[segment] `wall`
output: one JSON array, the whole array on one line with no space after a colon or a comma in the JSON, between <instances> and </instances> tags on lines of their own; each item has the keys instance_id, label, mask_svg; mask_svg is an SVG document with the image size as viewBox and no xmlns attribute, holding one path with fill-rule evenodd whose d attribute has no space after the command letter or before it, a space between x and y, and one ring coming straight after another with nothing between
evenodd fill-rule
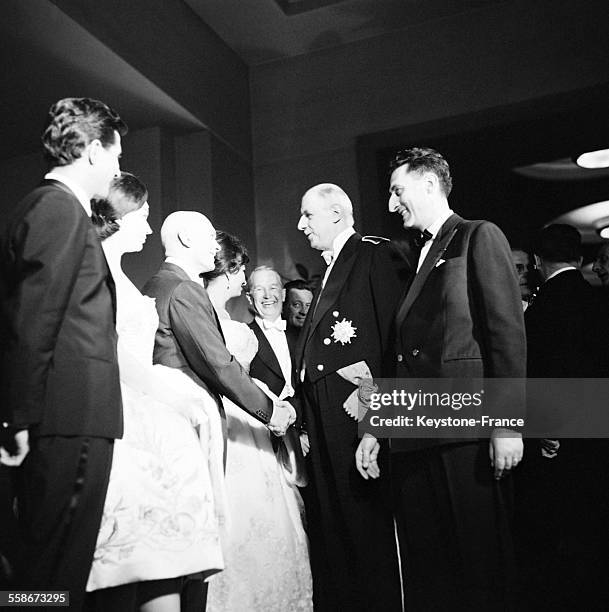
<instances>
[{"instance_id":1,"label":"wall","mask_svg":"<svg viewBox=\"0 0 609 612\"><path fill-rule=\"evenodd\" d=\"M317 267L320 260L294 228L297 221L301 195L310 185L327 181L340 183L353 198L357 214L360 203L355 148L357 136L516 103L609 81L609 39L606 34L606 0L591 0L578 3L518 0L395 31L381 37L253 67L250 74L256 211L260 260L276 264L287 275L294 276L293 261Z\"/></svg>"}]
</instances>

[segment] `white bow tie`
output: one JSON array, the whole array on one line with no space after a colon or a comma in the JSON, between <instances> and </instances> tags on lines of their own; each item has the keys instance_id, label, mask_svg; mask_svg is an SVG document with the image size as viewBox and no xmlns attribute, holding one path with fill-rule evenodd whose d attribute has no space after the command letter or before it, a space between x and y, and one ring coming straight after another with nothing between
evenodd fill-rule
<instances>
[{"instance_id":1,"label":"white bow tie","mask_svg":"<svg viewBox=\"0 0 609 612\"><path fill-rule=\"evenodd\" d=\"M326 263L327 267L328 266L332 263L334 256L334 254L332 250L326 250L321 253L322 258L323 258Z\"/></svg>"},{"instance_id":2,"label":"white bow tie","mask_svg":"<svg viewBox=\"0 0 609 612\"><path fill-rule=\"evenodd\" d=\"M281 331L286 331L286 321L280 318L279 318L272 322L262 318L263 327L265 330L274 329Z\"/></svg>"}]
</instances>

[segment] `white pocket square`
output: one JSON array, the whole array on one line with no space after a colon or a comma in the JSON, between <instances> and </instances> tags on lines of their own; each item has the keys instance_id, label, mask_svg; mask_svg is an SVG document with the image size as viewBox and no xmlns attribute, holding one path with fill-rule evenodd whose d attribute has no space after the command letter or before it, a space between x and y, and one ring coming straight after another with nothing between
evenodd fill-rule
<instances>
[{"instance_id":1,"label":"white pocket square","mask_svg":"<svg viewBox=\"0 0 609 612\"><path fill-rule=\"evenodd\" d=\"M435 265L436 268L442 265L446 261L443 259L439 259Z\"/></svg>"}]
</instances>

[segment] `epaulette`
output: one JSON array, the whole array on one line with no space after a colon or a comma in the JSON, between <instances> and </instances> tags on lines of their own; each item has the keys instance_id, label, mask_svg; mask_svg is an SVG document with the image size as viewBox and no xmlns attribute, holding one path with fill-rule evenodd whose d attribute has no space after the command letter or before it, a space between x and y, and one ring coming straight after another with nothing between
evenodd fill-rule
<instances>
[{"instance_id":1,"label":"epaulette","mask_svg":"<svg viewBox=\"0 0 609 612\"><path fill-rule=\"evenodd\" d=\"M382 242L390 242L390 239L384 237L376 236L363 236L362 239L363 242L368 242L372 243L376 245L380 244Z\"/></svg>"}]
</instances>

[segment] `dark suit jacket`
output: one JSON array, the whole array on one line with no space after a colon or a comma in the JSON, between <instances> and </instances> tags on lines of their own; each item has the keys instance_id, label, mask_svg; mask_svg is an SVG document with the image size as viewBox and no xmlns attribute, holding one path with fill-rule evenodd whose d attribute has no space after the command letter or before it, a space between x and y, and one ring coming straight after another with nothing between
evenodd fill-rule
<instances>
[{"instance_id":1,"label":"dark suit jacket","mask_svg":"<svg viewBox=\"0 0 609 612\"><path fill-rule=\"evenodd\" d=\"M608 362L609 355L607 330L609 309L601 302L601 298L585 280L579 270L568 270L561 273L542 284L535 298L525 312L525 318L527 341L527 375L532 378L593 377L605 377L609 375Z\"/></svg>"},{"instance_id":2,"label":"dark suit jacket","mask_svg":"<svg viewBox=\"0 0 609 612\"><path fill-rule=\"evenodd\" d=\"M159 326L155 337L154 362L182 370L215 397L221 410L220 396L224 395L263 423L268 423L272 415L273 407L271 401L253 381L239 363L227 350L215 311L204 288L191 280L181 267L165 262L156 275L152 277L144 287L144 294L156 298L156 306L159 317Z\"/></svg>"},{"instance_id":3,"label":"dark suit jacket","mask_svg":"<svg viewBox=\"0 0 609 612\"><path fill-rule=\"evenodd\" d=\"M16 426L28 426L33 435L89 436L115 438L122 436L122 410L116 349L114 286L97 234L81 204L72 192L60 182L46 181L24 198L10 214L0 233L1 382L2 404L0 419Z\"/></svg>"},{"instance_id":4,"label":"dark suit jacket","mask_svg":"<svg viewBox=\"0 0 609 612\"><path fill-rule=\"evenodd\" d=\"M349 238L340 252L319 299L320 288L316 291L297 345L297 372L305 361L308 381L314 383L343 367L364 360L371 370L373 377L384 375L384 365L390 344L389 340L393 317L405 281L399 276L393 259L393 246L386 239L364 238L357 233ZM346 344L338 341L332 326L344 320L353 328L355 335Z\"/></svg>"},{"instance_id":5,"label":"dark suit jacket","mask_svg":"<svg viewBox=\"0 0 609 612\"><path fill-rule=\"evenodd\" d=\"M399 307L396 318L395 365L397 378L525 378L526 347L522 309L516 273L511 259L510 248L502 232L494 224L484 221L468 221L454 214L443 225ZM392 439L392 450L405 450L446 443L447 440Z\"/></svg>"},{"instance_id":6,"label":"dark suit jacket","mask_svg":"<svg viewBox=\"0 0 609 612\"><path fill-rule=\"evenodd\" d=\"M251 363L250 368L250 375L264 382L275 395L279 395L283 389L285 382L278 359L265 334L256 321L256 319L249 324L258 341L258 351ZM294 387L293 378L290 382Z\"/></svg>"}]
</instances>

